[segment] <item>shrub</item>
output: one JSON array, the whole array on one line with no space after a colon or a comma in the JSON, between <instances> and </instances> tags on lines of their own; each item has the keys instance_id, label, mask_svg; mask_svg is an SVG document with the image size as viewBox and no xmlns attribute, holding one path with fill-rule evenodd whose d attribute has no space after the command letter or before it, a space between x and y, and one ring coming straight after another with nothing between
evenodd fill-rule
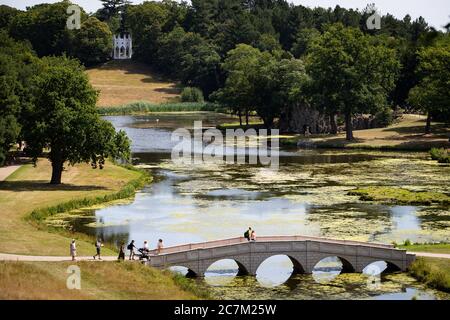
<instances>
[{"instance_id":1,"label":"shrub","mask_svg":"<svg viewBox=\"0 0 450 320\"><path fill-rule=\"evenodd\" d=\"M204 101L204 97L202 92L200 89L193 87L187 87L185 88L184 88L181 94L181 101L184 102L202 102Z\"/></svg>"},{"instance_id":2,"label":"shrub","mask_svg":"<svg viewBox=\"0 0 450 320\"><path fill-rule=\"evenodd\" d=\"M375 120L377 127L386 127L392 124L394 120L394 113L392 109L388 107L384 108L382 110L375 114Z\"/></svg>"},{"instance_id":3,"label":"shrub","mask_svg":"<svg viewBox=\"0 0 450 320\"><path fill-rule=\"evenodd\" d=\"M430 150L430 154L432 159L437 161L440 163L450 163L450 156L447 149L441 148L443 149L434 148Z\"/></svg>"}]
</instances>

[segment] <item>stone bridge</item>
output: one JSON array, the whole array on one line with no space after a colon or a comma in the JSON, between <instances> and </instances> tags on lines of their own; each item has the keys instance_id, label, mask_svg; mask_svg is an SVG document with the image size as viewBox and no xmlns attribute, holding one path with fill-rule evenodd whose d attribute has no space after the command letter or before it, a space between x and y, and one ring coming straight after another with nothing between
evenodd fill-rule
<instances>
[{"instance_id":1,"label":"stone bridge","mask_svg":"<svg viewBox=\"0 0 450 320\"><path fill-rule=\"evenodd\" d=\"M310 274L318 262L327 257L338 257L342 263L342 272L354 272L361 273L365 267L374 262L385 261L389 267L384 272L405 271L415 259L415 255L407 254L406 250L395 249L392 245L360 242L301 236L261 236L254 242L249 242L243 237L199 243L190 244L164 248L159 256L154 253L148 265L158 268L167 268L173 266L180 266L188 268L188 275L203 277L206 271L214 262L225 259L233 259L239 267L239 275L256 275L257 269L266 259L276 255L287 255L293 263L294 268L293 272Z\"/></svg>"}]
</instances>

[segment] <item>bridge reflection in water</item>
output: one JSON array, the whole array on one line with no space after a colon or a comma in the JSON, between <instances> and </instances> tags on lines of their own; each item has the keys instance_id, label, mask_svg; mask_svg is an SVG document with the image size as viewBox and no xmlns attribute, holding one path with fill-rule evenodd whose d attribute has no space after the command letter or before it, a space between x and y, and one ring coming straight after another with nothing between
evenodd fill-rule
<instances>
[{"instance_id":1,"label":"bridge reflection in water","mask_svg":"<svg viewBox=\"0 0 450 320\"><path fill-rule=\"evenodd\" d=\"M362 273L365 268L375 262L385 261L388 267L383 272L405 271L415 259L415 255L409 254L404 250L396 249L391 245L361 242L302 236L262 236L255 242L249 242L242 237L183 245L165 248L160 255L154 255L148 263L149 267L166 268L177 266L188 268L188 276L204 277L206 272L211 265L220 260L229 259L234 260L238 267L238 275L256 275L258 267L268 258L279 255L286 255L293 264L293 273L311 274L318 263L324 259L331 257L338 257L342 264L342 272L347 273L357 272Z\"/></svg>"}]
</instances>

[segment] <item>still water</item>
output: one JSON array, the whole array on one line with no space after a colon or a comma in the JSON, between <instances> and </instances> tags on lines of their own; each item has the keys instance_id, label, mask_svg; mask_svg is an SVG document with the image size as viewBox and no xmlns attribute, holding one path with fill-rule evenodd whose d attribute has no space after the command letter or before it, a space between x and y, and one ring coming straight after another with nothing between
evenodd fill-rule
<instances>
[{"instance_id":1,"label":"still water","mask_svg":"<svg viewBox=\"0 0 450 320\"><path fill-rule=\"evenodd\" d=\"M157 239L162 238L166 246L231 237L241 236L248 226L252 226L258 235L302 235L323 236L341 239L384 242L402 242L407 239L415 242L450 241L450 211L448 207L390 206L363 202L347 193L356 187L371 186L399 186L412 190L433 190L449 193L450 168L428 160L424 153L392 153L357 151L309 150L285 150L281 152L279 170L257 165L227 165L212 163L185 166L171 162L170 153L176 142L171 141L171 132L178 127L191 128L194 120L202 120L205 127L236 120L227 116L210 113L193 114L160 114L148 116L128 116L106 117L116 128L125 130L131 139L134 162L137 166L151 170L155 181L137 194L134 200L102 208L88 209L73 214L53 217L48 223L58 225L70 225L73 229L100 236L108 241L129 240L133 239L139 244L146 240L156 244ZM205 280L199 283L217 297L252 299L367 299L428 299L443 298L441 294L425 289L405 274L383 275L380 282L369 287L367 275L340 274L339 259L331 258L319 265L313 276L291 276L292 265L287 257L275 257L261 265L257 278L234 276L238 269L233 261L222 261L211 266Z\"/></svg>"}]
</instances>

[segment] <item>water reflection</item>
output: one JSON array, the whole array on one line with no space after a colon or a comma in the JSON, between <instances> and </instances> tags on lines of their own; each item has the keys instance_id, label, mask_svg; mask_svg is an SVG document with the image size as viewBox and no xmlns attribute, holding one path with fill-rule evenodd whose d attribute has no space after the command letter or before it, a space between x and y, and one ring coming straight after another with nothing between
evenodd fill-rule
<instances>
[{"instance_id":1,"label":"water reflection","mask_svg":"<svg viewBox=\"0 0 450 320\"><path fill-rule=\"evenodd\" d=\"M256 273L257 275L256 277L259 284L264 287L275 287L281 285L285 283L291 278L293 274L294 268L293 264L289 257L284 255L275 255L265 260L258 268Z\"/></svg>"},{"instance_id":2,"label":"water reflection","mask_svg":"<svg viewBox=\"0 0 450 320\"><path fill-rule=\"evenodd\" d=\"M222 299L252 299L250 300L277 299L314 300L316 299L329 300L340 299L354 299L361 300L366 299L409 300L414 298L419 300L426 299L449 299L448 294L440 293L427 289L408 276L403 274L394 274L382 277L379 286L374 287L368 286L368 276L361 274L341 274L326 282L318 281L311 275L300 275L291 276L285 283L276 286L266 285L261 283L260 279L253 277L237 277L233 276L225 277L215 276L212 284L209 280L203 281L198 279L194 280L199 286L203 286L213 296Z\"/></svg>"},{"instance_id":3,"label":"water reflection","mask_svg":"<svg viewBox=\"0 0 450 320\"><path fill-rule=\"evenodd\" d=\"M408 231L414 233L421 229L420 227L421 223L419 218L417 215L417 208L410 206L398 206L391 208L392 218L394 227L398 231Z\"/></svg>"}]
</instances>

